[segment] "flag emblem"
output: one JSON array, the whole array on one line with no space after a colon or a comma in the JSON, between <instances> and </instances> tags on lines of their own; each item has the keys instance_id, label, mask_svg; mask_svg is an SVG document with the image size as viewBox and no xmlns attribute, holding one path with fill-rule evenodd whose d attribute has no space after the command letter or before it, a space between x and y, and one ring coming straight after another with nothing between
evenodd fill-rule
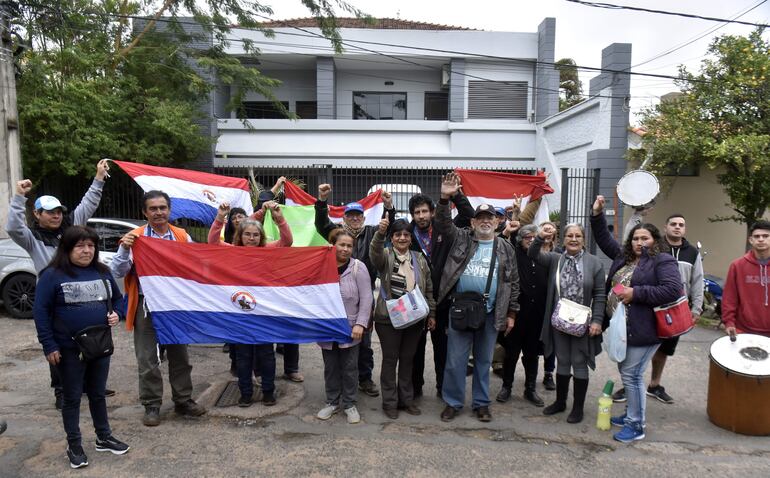
<instances>
[{"instance_id":1,"label":"flag emblem","mask_svg":"<svg viewBox=\"0 0 770 478\"><path fill-rule=\"evenodd\" d=\"M255 309L256 305L256 300L253 295L248 292L244 291L237 291L231 295L231 301L235 307L239 310L244 311L250 311Z\"/></svg>"}]
</instances>

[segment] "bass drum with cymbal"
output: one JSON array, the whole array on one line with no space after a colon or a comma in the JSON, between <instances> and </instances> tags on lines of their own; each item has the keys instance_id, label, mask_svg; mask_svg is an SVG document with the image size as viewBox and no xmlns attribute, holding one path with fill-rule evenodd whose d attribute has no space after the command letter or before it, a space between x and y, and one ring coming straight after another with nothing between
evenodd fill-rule
<instances>
[{"instance_id":1,"label":"bass drum with cymbal","mask_svg":"<svg viewBox=\"0 0 770 478\"><path fill-rule=\"evenodd\" d=\"M740 434L757 436L770 435L770 338L753 334L738 334L733 341L727 336L715 340L710 347L710 364L707 411L710 421L720 427Z\"/></svg>"}]
</instances>

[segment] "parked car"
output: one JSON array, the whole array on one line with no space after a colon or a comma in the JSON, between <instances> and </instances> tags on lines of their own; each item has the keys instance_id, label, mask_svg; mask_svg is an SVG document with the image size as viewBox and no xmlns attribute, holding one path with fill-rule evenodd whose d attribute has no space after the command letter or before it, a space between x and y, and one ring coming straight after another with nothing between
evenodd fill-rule
<instances>
[{"instance_id":1,"label":"parked car","mask_svg":"<svg viewBox=\"0 0 770 478\"><path fill-rule=\"evenodd\" d=\"M5 308L12 317L20 319L26 319L31 318L37 277L32 261L28 253L10 239L1 239L0 244L0 297ZM96 230L99 236L100 261L108 265L119 248L119 239L128 232L145 223L145 221L126 219L93 218L88 221L88 225ZM121 278L118 282L122 292L124 286Z\"/></svg>"}]
</instances>

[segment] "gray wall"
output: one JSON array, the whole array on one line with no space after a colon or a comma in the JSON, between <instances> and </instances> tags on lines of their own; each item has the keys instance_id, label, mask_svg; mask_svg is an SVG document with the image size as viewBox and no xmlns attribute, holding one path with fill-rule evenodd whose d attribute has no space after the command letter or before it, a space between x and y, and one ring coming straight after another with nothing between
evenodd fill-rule
<instances>
[{"instance_id":1,"label":"gray wall","mask_svg":"<svg viewBox=\"0 0 770 478\"><path fill-rule=\"evenodd\" d=\"M543 20L538 28L538 62L535 75L535 88L536 106L535 117L536 121L541 121L550 116L558 113L559 74L552 65L555 61L555 36L556 22L555 18L550 17Z\"/></svg>"},{"instance_id":2,"label":"gray wall","mask_svg":"<svg viewBox=\"0 0 770 478\"><path fill-rule=\"evenodd\" d=\"M336 119L336 110L335 106L336 100L336 74L334 60L330 57L318 57L316 61L316 87L317 119Z\"/></svg>"}]
</instances>

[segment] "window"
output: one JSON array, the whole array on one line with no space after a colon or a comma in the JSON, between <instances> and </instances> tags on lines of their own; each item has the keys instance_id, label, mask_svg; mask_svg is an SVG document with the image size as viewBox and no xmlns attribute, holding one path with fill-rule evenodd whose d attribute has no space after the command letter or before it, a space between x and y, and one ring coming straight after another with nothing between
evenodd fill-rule
<instances>
[{"instance_id":1,"label":"window","mask_svg":"<svg viewBox=\"0 0 770 478\"><path fill-rule=\"evenodd\" d=\"M526 81L468 81L468 119L527 119L527 108L528 90Z\"/></svg>"},{"instance_id":2,"label":"window","mask_svg":"<svg viewBox=\"0 0 770 478\"><path fill-rule=\"evenodd\" d=\"M285 119L286 117L276 106L273 102L267 101L246 101L242 103L245 113L246 118L251 119ZM288 102L280 102L288 111Z\"/></svg>"},{"instance_id":3,"label":"window","mask_svg":"<svg viewBox=\"0 0 770 478\"><path fill-rule=\"evenodd\" d=\"M425 92L425 115L424 113L425 120L448 120L448 93L444 92Z\"/></svg>"},{"instance_id":4,"label":"window","mask_svg":"<svg viewBox=\"0 0 770 478\"><path fill-rule=\"evenodd\" d=\"M353 119L378 120L406 120L406 93L364 92L353 92Z\"/></svg>"},{"instance_id":5,"label":"window","mask_svg":"<svg viewBox=\"0 0 770 478\"><path fill-rule=\"evenodd\" d=\"M317 101L296 101L296 115L301 119L317 119Z\"/></svg>"}]
</instances>

